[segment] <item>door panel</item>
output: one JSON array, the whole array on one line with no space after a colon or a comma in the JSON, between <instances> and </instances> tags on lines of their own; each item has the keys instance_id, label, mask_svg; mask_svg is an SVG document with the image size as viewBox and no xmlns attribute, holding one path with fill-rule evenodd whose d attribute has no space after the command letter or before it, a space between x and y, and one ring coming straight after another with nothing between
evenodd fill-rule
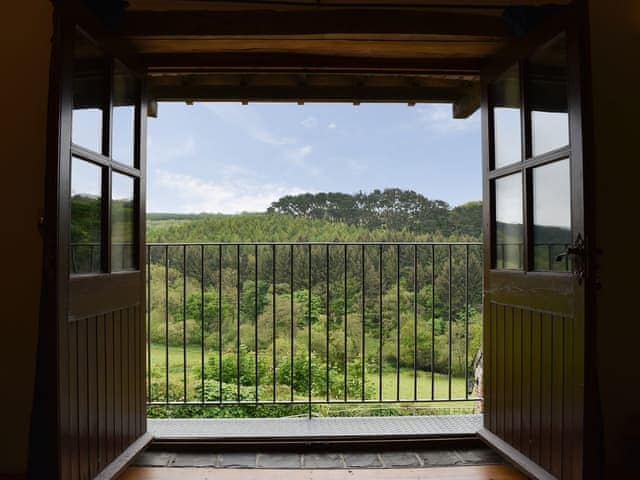
<instances>
[{"instance_id":1,"label":"door panel","mask_svg":"<svg viewBox=\"0 0 640 480\"><path fill-rule=\"evenodd\" d=\"M142 77L130 70L97 42L70 17L59 14L57 20L55 59L58 63L54 87L58 91L56 150L57 187L52 201L56 208L57 335L57 429L59 445L58 472L49 478L73 479L109 478L116 473L123 454L144 447L150 438L146 433L144 306L145 279L144 264L145 129L146 115Z\"/></svg>"},{"instance_id":2,"label":"door panel","mask_svg":"<svg viewBox=\"0 0 640 480\"><path fill-rule=\"evenodd\" d=\"M484 321L485 401L484 426L480 435L503 452L535 478L582 479L582 428L584 361L582 357L584 340L584 261L581 248L575 248L585 236L584 225L580 101L580 69L566 59L576 62L577 34L569 23L556 22L553 26L544 26L523 41L510 58L500 60L503 66L487 68L483 75L483 120L485 263ZM502 124L494 121L495 110L520 108L520 127L511 130L521 132L521 157L506 165L495 161ZM513 81L520 81L520 100L514 93ZM509 95L504 94L505 77L509 79Z\"/></svg>"}]
</instances>

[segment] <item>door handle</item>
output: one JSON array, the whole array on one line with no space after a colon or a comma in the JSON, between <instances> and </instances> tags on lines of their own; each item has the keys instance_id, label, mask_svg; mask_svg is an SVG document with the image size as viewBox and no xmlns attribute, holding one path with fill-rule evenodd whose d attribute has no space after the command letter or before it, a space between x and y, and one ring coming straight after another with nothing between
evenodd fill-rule
<instances>
[{"instance_id":1,"label":"door handle","mask_svg":"<svg viewBox=\"0 0 640 480\"><path fill-rule=\"evenodd\" d=\"M570 256L580 256L584 254L584 248L575 246L571 246L566 249L567 250L559 254L555 257L555 261L558 262L562 261L565 257Z\"/></svg>"},{"instance_id":2,"label":"door handle","mask_svg":"<svg viewBox=\"0 0 640 480\"><path fill-rule=\"evenodd\" d=\"M555 259L557 263L568 257L572 257L574 261L572 262L573 270L573 274L577 277L579 285L581 284L585 274L586 254L584 238L579 233L573 245L569 246L565 251L557 255Z\"/></svg>"}]
</instances>

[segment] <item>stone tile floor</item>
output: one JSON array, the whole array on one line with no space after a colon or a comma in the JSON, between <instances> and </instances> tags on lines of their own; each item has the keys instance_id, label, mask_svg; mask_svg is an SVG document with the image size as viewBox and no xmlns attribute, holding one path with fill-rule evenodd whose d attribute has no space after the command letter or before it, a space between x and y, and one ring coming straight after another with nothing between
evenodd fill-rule
<instances>
[{"instance_id":1,"label":"stone tile floor","mask_svg":"<svg viewBox=\"0 0 640 480\"><path fill-rule=\"evenodd\" d=\"M134 465L141 466L189 467L245 468L312 469L396 468L411 468L445 466L501 464L505 462L499 455L487 448L473 448L469 449L435 449L379 451L368 450L339 453L333 452L306 452L302 453L286 452L251 453L247 452L177 452L147 451L138 456Z\"/></svg>"}]
</instances>

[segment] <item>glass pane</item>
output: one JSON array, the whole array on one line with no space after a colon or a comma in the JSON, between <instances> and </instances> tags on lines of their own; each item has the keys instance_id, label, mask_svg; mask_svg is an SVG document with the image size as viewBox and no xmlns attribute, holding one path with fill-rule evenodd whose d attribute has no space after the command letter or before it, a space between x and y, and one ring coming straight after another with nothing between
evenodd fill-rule
<instances>
[{"instance_id":1,"label":"glass pane","mask_svg":"<svg viewBox=\"0 0 640 480\"><path fill-rule=\"evenodd\" d=\"M533 156L538 155L569 145L569 125L567 99L567 65L566 38L564 33L543 47L531 58L529 71L530 77L530 94L532 133L532 142Z\"/></svg>"},{"instance_id":2,"label":"glass pane","mask_svg":"<svg viewBox=\"0 0 640 480\"><path fill-rule=\"evenodd\" d=\"M112 178L112 271L119 271L136 269L135 232L134 180L133 178L114 172Z\"/></svg>"},{"instance_id":3,"label":"glass pane","mask_svg":"<svg viewBox=\"0 0 640 480\"><path fill-rule=\"evenodd\" d=\"M115 65L113 91L112 146L112 158L121 163L132 166L134 165L135 111L135 107L138 93L138 87L136 79L130 75L126 69L116 61Z\"/></svg>"},{"instance_id":4,"label":"glass pane","mask_svg":"<svg viewBox=\"0 0 640 480\"><path fill-rule=\"evenodd\" d=\"M72 143L102 154L102 132L103 112L102 108L105 102L105 63L103 55L95 45L80 33L76 31L74 47L73 103L72 122Z\"/></svg>"},{"instance_id":5,"label":"glass pane","mask_svg":"<svg viewBox=\"0 0 640 480\"><path fill-rule=\"evenodd\" d=\"M101 272L102 198L102 168L96 165L74 157L71 166L71 210L70 233L70 270L72 274L92 273Z\"/></svg>"},{"instance_id":6,"label":"glass pane","mask_svg":"<svg viewBox=\"0 0 640 480\"><path fill-rule=\"evenodd\" d=\"M521 161L521 136L522 138L520 111L521 103L519 70L517 65L508 70L496 81L491 86L491 97L493 116L494 168L498 168Z\"/></svg>"},{"instance_id":7,"label":"glass pane","mask_svg":"<svg viewBox=\"0 0 640 480\"><path fill-rule=\"evenodd\" d=\"M502 269L522 269L524 249L523 223L522 174L519 173L500 178L495 181L495 235L496 239L494 244L496 263L495 267Z\"/></svg>"},{"instance_id":8,"label":"glass pane","mask_svg":"<svg viewBox=\"0 0 640 480\"><path fill-rule=\"evenodd\" d=\"M571 270L570 258L566 256L560 258L556 257L566 250L572 241L571 224L571 200L570 167L569 158L533 169L533 204L534 244L534 262L535 270L567 272Z\"/></svg>"}]
</instances>

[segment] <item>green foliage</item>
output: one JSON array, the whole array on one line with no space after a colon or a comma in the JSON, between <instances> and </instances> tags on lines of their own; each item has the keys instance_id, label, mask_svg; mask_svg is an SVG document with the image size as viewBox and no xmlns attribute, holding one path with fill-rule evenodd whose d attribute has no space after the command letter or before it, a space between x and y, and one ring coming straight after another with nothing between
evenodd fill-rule
<instances>
[{"instance_id":1,"label":"green foliage","mask_svg":"<svg viewBox=\"0 0 640 480\"><path fill-rule=\"evenodd\" d=\"M482 248L452 245L337 247L286 245L213 246L150 246L150 282L151 398L162 403L167 395L165 377L168 368L170 402L199 399L213 403L244 401L242 405L150 407L150 415L201 416L274 416L308 413L306 405L249 405L257 399L304 400L310 394L315 398L377 399L380 376L386 393L399 389L412 399L413 391L404 392L414 373L427 386L433 374L441 396L446 394L450 375L458 391L464 392L464 374L481 343L482 276ZM363 194L308 194L280 199L267 213L232 215L187 215L149 214L148 242L454 242L477 241L480 237L481 203L474 202L452 209L444 202L429 200L416 193L394 189ZM317 414L326 414L331 407L312 407ZM186 343L187 379L182 378ZM394 384L399 371L402 385Z\"/></svg>"}]
</instances>

